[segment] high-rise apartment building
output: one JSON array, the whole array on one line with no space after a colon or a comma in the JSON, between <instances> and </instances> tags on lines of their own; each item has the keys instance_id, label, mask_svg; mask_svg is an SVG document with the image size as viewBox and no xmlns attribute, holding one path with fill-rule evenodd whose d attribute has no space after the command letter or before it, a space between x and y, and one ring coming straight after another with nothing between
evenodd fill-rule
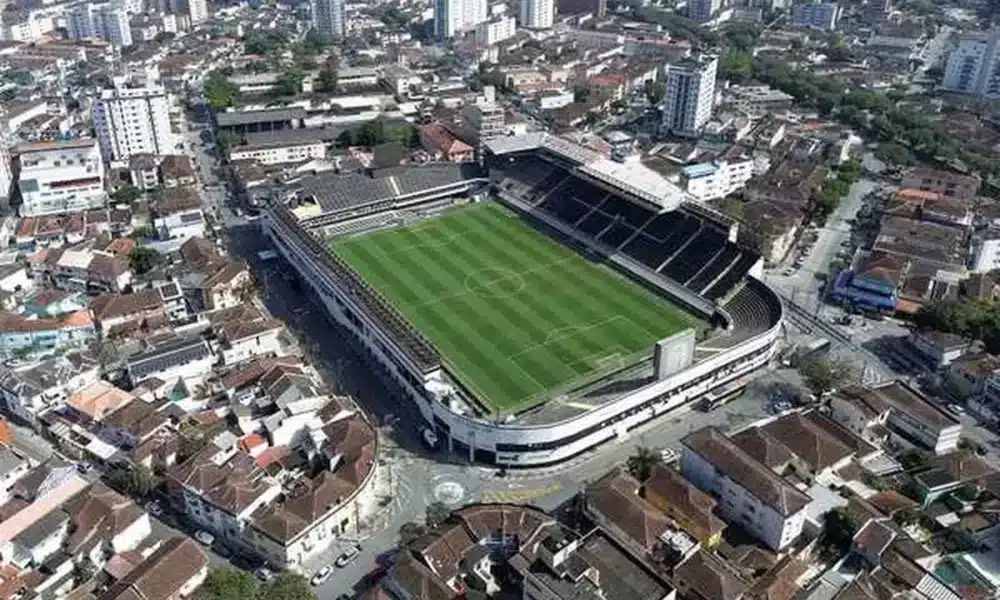
<instances>
[{"instance_id":1,"label":"high-rise apartment building","mask_svg":"<svg viewBox=\"0 0 1000 600\"><path fill-rule=\"evenodd\" d=\"M445 39L453 37L457 34L474 28L488 19L488 0L435 0L434 9L434 20L435 34L438 39Z\"/></svg>"},{"instance_id":2,"label":"high-rise apartment building","mask_svg":"<svg viewBox=\"0 0 1000 600\"><path fill-rule=\"evenodd\" d=\"M722 5L722 0L688 0L687 7L687 12L688 18L701 22L711 21L718 12Z\"/></svg>"},{"instance_id":3,"label":"high-rise apartment building","mask_svg":"<svg viewBox=\"0 0 1000 600\"><path fill-rule=\"evenodd\" d=\"M87 3L79 5L69 12L67 20L69 37L76 39L100 39L106 41L116 48L123 48L131 46L133 42L126 9L124 2Z\"/></svg>"},{"instance_id":4,"label":"high-rise apartment building","mask_svg":"<svg viewBox=\"0 0 1000 600\"><path fill-rule=\"evenodd\" d=\"M555 11L554 0L520 0L520 8L519 17L521 26L533 29L548 29L552 27L554 20L554 13Z\"/></svg>"},{"instance_id":5,"label":"high-rise apartment building","mask_svg":"<svg viewBox=\"0 0 1000 600\"><path fill-rule=\"evenodd\" d=\"M93 119L101 150L108 161L124 162L136 154L169 154L173 152L176 142L170 126L169 115L169 96L163 87L155 83L146 82L141 85L133 85L125 77L115 77L113 88L103 90L100 99L95 102L93 108Z\"/></svg>"},{"instance_id":6,"label":"high-rise apartment building","mask_svg":"<svg viewBox=\"0 0 1000 600\"><path fill-rule=\"evenodd\" d=\"M345 12L344 0L312 0L311 6L312 10L313 25L319 35L328 40L342 40L345 34Z\"/></svg>"},{"instance_id":7,"label":"high-rise apartment building","mask_svg":"<svg viewBox=\"0 0 1000 600\"><path fill-rule=\"evenodd\" d=\"M476 43L488 46L491 46L513 37L516 33L516 22L514 17L501 15L479 24L476 26L474 37Z\"/></svg>"},{"instance_id":8,"label":"high-rise apartment building","mask_svg":"<svg viewBox=\"0 0 1000 600\"><path fill-rule=\"evenodd\" d=\"M665 132L682 136L697 136L711 117L713 107L717 66L717 57L713 55L699 55L670 65L666 68L666 88L663 100L663 120L662 127Z\"/></svg>"},{"instance_id":9,"label":"high-rise apartment building","mask_svg":"<svg viewBox=\"0 0 1000 600\"><path fill-rule=\"evenodd\" d=\"M1000 41L1000 28L987 33L967 33L960 36L957 45L948 57L941 88L951 91L992 99L1000 98L1000 53L997 46Z\"/></svg>"},{"instance_id":10,"label":"high-rise apartment building","mask_svg":"<svg viewBox=\"0 0 1000 600\"><path fill-rule=\"evenodd\" d=\"M21 217L66 213L106 206L107 198L104 187L104 166L97 141L93 139L79 139L77 140L31 143L18 147L20 169L18 182L22 203L19 208Z\"/></svg>"},{"instance_id":11,"label":"high-rise apartment building","mask_svg":"<svg viewBox=\"0 0 1000 600\"><path fill-rule=\"evenodd\" d=\"M193 27L208 20L210 16L208 0L187 0L187 12L190 24Z\"/></svg>"},{"instance_id":12,"label":"high-rise apartment building","mask_svg":"<svg viewBox=\"0 0 1000 600\"><path fill-rule=\"evenodd\" d=\"M791 23L792 27L828 30L835 30L840 12L840 8L837 2L811 1L792 5Z\"/></svg>"},{"instance_id":13,"label":"high-rise apartment building","mask_svg":"<svg viewBox=\"0 0 1000 600\"><path fill-rule=\"evenodd\" d=\"M595 15L600 18L605 15L607 8L607 0L557 0L557 12L561 15L586 14L590 13Z\"/></svg>"}]
</instances>

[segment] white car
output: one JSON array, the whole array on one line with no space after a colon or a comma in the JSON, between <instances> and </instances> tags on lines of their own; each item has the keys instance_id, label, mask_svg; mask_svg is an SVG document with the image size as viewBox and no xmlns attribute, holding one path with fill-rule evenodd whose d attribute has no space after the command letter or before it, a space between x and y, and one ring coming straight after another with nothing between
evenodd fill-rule
<instances>
[{"instance_id":1,"label":"white car","mask_svg":"<svg viewBox=\"0 0 1000 600\"><path fill-rule=\"evenodd\" d=\"M660 459L662 463L669 464L675 462L680 458L679 453L675 449L671 448L665 448L660 450Z\"/></svg>"},{"instance_id":2,"label":"white car","mask_svg":"<svg viewBox=\"0 0 1000 600\"><path fill-rule=\"evenodd\" d=\"M319 586L329 579L333 572L333 567L326 565L314 573L314 574L310 581L311 585L315 586Z\"/></svg>"},{"instance_id":3,"label":"white car","mask_svg":"<svg viewBox=\"0 0 1000 600\"><path fill-rule=\"evenodd\" d=\"M214 542L215 538L212 534L208 532L203 530L198 530L194 535L195 539L201 543L206 546L211 546Z\"/></svg>"},{"instance_id":4,"label":"white car","mask_svg":"<svg viewBox=\"0 0 1000 600\"><path fill-rule=\"evenodd\" d=\"M334 563L338 568L342 568L354 561L359 557L361 548L356 545L349 548L344 552L338 556Z\"/></svg>"},{"instance_id":5,"label":"white car","mask_svg":"<svg viewBox=\"0 0 1000 600\"><path fill-rule=\"evenodd\" d=\"M421 432L421 436L424 443L431 449L438 449L439 439L437 435L434 430L428 427L424 427Z\"/></svg>"},{"instance_id":6,"label":"white car","mask_svg":"<svg viewBox=\"0 0 1000 600\"><path fill-rule=\"evenodd\" d=\"M274 578L274 574L271 570L266 567L260 567L253 573L260 581L265 582L270 582Z\"/></svg>"},{"instance_id":7,"label":"white car","mask_svg":"<svg viewBox=\"0 0 1000 600\"><path fill-rule=\"evenodd\" d=\"M957 415L964 415L966 411L965 411L964 407L958 404L953 403L949 404L947 408L953 413Z\"/></svg>"}]
</instances>

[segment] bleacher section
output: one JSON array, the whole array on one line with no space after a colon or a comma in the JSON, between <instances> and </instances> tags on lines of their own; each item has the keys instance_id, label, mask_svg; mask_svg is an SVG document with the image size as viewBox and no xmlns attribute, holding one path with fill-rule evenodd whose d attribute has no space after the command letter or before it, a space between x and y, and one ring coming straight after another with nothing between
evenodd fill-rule
<instances>
[{"instance_id":1,"label":"bleacher section","mask_svg":"<svg viewBox=\"0 0 1000 600\"><path fill-rule=\"evenodd\" d=\"M394 226L399 223L400 217L396 211L389 211L384 213L381 213L331 225L323 229L324 236L329 237L337 237L368 232L388 227Z\"/></svg>"},{"instance_id":2,"label":"bleacher section","mask_svg":"<svg viewBox=\"0 0 1000 600\"><path fill-rule=\"evenodd\" d=\"M552 189L568 176L564 170L549 163L533 157L521 157L512 161L504 170L505 177L501 184L502 189L515 194L522 199L533 202L542 196L547 191Z\"/></svg>"},{"instance_id":3,"label":"bleacher section","mask_svg":"<svg viewBox=\"0 0 1000 600\"><path fill-rule=\"evenodd\" d=\"M610 194L584 181L564 173L564 177L558 185L538 185L539 194L536 208L549 214L609 247L625 254L701 296L713 300L723 297L743 278L760 257L754 252L740 247L728 241L726 232L715 221L682 209L657 214L627 200ZM519 181L525 177L534 180L540 176L530 170L514 175ZM540 181L545 184L546 176Z\"/></svg>"},{"instance_id":4,"label":"bleacher section","mask_svg":"<svg viewBox=\"0 0 1000 600\"><path fill-rule=\"evenodd\" d=\"M733 346L773 327L780 320L782 313L780 299L763 284L752 278L746 278L746 284L725 304L725 310L732 318L732 329L727 336L713 339L712 344L716 346Z\"/></svg>"}]
</instances>

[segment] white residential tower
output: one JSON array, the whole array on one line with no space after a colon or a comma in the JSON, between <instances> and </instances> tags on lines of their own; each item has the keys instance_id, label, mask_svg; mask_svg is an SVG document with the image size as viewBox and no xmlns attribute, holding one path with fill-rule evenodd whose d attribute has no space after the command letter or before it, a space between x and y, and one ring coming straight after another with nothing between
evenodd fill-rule
<instances>
[{"instance_id":1,"label":"white residential tower","mask_svg":"<svg viewBox=\"0 0 1000 600\"><path fill-rule=\"evenodd\" d=\"M666 89L663 100L663 130L669 134L696 137L711 117L714 100L714 92L717 67L717 57L713 55L699 55L668 66L666 72Z\"/></svg>"},{"instance_id":2,"label":"white residential tower","mask_svg":"<svg viewBox=\"0 0 1000 600\"><path fill-rule=\"evenodd\" d=\"M100 99L95 102L93 108L93 120L102 152L108 161L124 162L136 154L150 154L163 155L173 153L176 142L170 126L169 113L170 102L168 94L161 85L147 82L141 86L131 86L126 78L116 76L113 88L103 90Z\"/></svg>"}]
</instances>

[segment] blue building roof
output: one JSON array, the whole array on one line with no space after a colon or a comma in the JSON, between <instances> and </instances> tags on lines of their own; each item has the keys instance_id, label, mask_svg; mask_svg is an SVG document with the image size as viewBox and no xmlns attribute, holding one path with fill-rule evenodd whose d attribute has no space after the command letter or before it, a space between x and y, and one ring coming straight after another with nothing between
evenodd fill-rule
<instances>
[{"instance_id":1,"label":"blue building roof","mask_svg":"<svg viewBox=\"0 0 1000 600\"><path fill-rule=\"evenodd\" d=\"M714 173L718 170L718 166L711 163L700 163L698 164L690 165L683 168L682 171L683 176L688 179L693 179L708 176Z\"/></svg>"}]
</instances>

